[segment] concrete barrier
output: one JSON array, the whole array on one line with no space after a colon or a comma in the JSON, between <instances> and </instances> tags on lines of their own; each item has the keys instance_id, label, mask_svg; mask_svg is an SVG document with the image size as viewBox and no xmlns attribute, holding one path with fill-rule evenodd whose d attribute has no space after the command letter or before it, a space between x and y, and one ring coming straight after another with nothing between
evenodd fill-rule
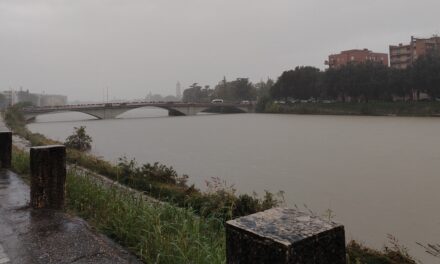
<instances>
[{"instance_id":1,"label":"concrete barrier","mask_svg":"<svg viewBox=\"0 0 440 264\"><path fill-rule=\"evenodd\" d=\"M0 131L0 168L10 168L11 166L12 145L12 133L8 131Z\"/></svg>"},{"instance_id":2,"label":"concrete barrier","mask_svg":"<svg viewBox=\"0 0 440 264\"><path fill-rule=\"evenodd\" d=\"M332 222L323 220L316 216L293 209L281 208L276 208L233 220L227 222L226 227L227 251L227 263L232 264L284 263L295 264L346 264L345 239L344 226Z\"/></svg>"},{"instance_id":3,"label":"concrete barrier","mask_svg":"<svg viewBox=\"0 0 440 264\"><path fill-rule=\"evenodd\" d=\"M61 209L64 207L65 193L66 165L66 153L65 146L61 145L51 145L53 146L32 147L30 150L31 187L31 206L35 209Z\"/></svg>"}]
</instances>

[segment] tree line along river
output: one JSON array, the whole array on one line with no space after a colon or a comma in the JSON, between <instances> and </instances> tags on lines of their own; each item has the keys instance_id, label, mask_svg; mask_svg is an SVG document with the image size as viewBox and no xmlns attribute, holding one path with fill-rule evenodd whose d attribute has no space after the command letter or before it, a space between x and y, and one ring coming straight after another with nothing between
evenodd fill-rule
<instances>
[{"instance_id":1,"label":"tree line along river","mask_svg":"<svg viewBox=\"0 0 440 264\"><path fill-rule=\"evenodd\" d=\"M438 205L440 197L440 119L434 118L337 116L285 115L253 114L203 115L187 117L167 117L167 111L148 109L137 109L124 114L120 119L104 120L80 120L89 117L75 113L55 114L38 117L35 123L28 124L31 130L61 141L73 132L73 127L84 125L93 139L93 153L115 163L118 158L125 155L129 158L134 158L140 163L157 161L172 166L181 174L188 174L192 183L201 188L213 177L218 177L241 192L248 193L255 191L262 195L266 189L273 192L284 191L287 206L306 207L319 214L325 214L330 208L335 220L345 224L347 239L355 239L377 248L383 247L387 234L395 235L401 243L410 248L410 253L426 263L435 262L415 242L440 243L440 211Z\"/></svg>"}]
</instances>

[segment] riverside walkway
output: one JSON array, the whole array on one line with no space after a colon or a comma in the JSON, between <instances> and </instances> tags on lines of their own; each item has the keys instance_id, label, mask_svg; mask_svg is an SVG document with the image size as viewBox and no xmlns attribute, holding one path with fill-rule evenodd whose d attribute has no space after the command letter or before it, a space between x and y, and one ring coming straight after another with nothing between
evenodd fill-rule
<instances>
[{"instance_id":1,"label":"riverside walkway","mask_svg":"<svg viewBox=\"0 0 440 264\"><path fill-rule=\"evenodd\" d=\"M34 210L29 206L30 194L30 188L23 180L11 171L4 169L0 169L0 264L31 264L73 263L77 264L84 263L115 263L119 264L141 263L138 259L108 238L92 229L84 220L69 215L60 211L48 210ZM0 115L0 131L8 131Z\"/></svg>"},{"instance_id":2,"label":"riverside walkway","mask_svg":"<svg viewBox=\"0 0 440 264\"><path fill-rule=\"evenodd\" d=\"M91 229L86 222L79 218L71 216L61 212L48 210L33 210L28 206L29 200L29 187L15 174L7 170L0 170L0 264L24 264L39 263L43 264L58 263L142 263L126 251L106 237Z\"/></svg>"}]
</instances>

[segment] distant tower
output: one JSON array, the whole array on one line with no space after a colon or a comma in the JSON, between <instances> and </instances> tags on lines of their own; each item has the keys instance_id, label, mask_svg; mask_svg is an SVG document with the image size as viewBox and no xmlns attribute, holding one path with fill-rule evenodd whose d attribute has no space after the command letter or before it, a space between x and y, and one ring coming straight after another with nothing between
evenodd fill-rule
<instances>
[{"instance_id":1,"label":"distant tower","mask_svg":"<svg viewBox=\"0 0 440 264\"><path fill-rule=\"evenodd\" d=\"M181 88L181 86L180 82L177 82L176 87L176 97L179 101L182 97Z\"/></svg>"},{"instance_id":2,"label":"distant tower","mask_svg":"<svg viewBox=\"0 0 440 264\"><path fill-rule=\"evenodd\" d=\"M152 101L152 96L153 98L152 93L150 90L146 97L146 101Z\"/></svg>"}]
</instances>

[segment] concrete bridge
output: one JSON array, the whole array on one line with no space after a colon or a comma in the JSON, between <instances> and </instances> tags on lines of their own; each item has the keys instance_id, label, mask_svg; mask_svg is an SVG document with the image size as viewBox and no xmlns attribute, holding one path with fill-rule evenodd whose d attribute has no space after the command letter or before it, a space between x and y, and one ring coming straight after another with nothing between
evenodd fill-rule
<instances>
[{"instance_id":1,"label":"concrete bridge","mask_svg":"<svg viewBox=\"0 0 440 264\"><path fill-rule=\"evenodd\" d=\"M145 107L156 107L168 110L169 116L184 116L195 115L200 112L229 113L246 113L254 111L254 106L251 104L227 103L193 103L171 102L126 102L122 103L112 103L90 104L71 105L44 107L27 107L22 110L26 121L32 121L39 115L52 113L69 112L79 112L87 114L100 119L112 119L130 110Z\"/></svg>"}]
</instances>

